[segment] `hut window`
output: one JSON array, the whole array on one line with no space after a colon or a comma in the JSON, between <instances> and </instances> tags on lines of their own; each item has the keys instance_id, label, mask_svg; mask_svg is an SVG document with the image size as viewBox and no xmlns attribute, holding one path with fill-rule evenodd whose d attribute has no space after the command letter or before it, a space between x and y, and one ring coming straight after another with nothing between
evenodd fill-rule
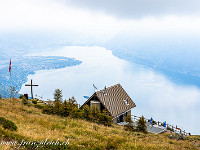
<instances>
[{"instance_id":1,"label":"hut window","mask_svg":"<svg viewBox=\"0 0 200 150\"><path fill-rule=\"evenodd\" d=\"M90 101L90 106L93 107L93 106L99 108L100 111L100 102L95 100L91 100L93 101Z\"/></svg>"}]
</instances>

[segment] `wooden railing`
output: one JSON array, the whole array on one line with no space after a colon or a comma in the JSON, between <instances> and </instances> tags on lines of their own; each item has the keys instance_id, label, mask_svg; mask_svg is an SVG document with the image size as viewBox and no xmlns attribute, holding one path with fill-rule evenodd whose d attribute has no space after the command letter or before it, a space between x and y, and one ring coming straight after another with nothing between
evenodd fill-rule
<instances>
[{"instance_id":1,"label":"wooden railing","mask_svg":"<svg viewBox=\"0 0 200 150\"><path fill-rule=\"evenodd\" d=\"M167 129L172 129L169 131L173 131L172 132L186 135L192 135L184 130L182 130L182 129L177 127L177 125L175 126L168 124L166 124ZM132 119L134 122L139 120L141 117L135 116L136 115L131 115ZM155 123L159 126L164 126L162 125L163 123L163 122L158 121ZM148 119L144 118L145 121L148 122L149 122L150 119Z\"/></svg>"}]
</instances>

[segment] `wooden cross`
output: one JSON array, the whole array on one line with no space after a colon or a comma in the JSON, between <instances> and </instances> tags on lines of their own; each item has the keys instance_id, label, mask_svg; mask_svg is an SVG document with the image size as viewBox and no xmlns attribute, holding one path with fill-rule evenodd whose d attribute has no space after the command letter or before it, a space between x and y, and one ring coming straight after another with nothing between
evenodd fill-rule
<instances>
[{"instance_id":1,"label":"wooden cross","mask_svg":"<svg viewBox=\"0 0 200 150\"><path fill-rule=\"evenodd\" d=\"M32 78L31 80L31 84L25 84L25 86L31 86L31 96L33 100L33 91L32 87L35 86L39 86L37 85L33 85L32 82Z\"/></svg>"}]
</instances>

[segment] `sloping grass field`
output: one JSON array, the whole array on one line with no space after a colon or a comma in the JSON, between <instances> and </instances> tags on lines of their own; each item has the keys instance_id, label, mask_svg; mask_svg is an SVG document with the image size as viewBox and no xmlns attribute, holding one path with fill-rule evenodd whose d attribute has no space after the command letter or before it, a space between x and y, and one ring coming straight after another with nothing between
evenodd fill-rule
<instances>
[{"instance_id":1,"label":"sloping grass field","mask_svg":"<svg viewBox=\"0 0 200 150\"><path fill-rule=\"evenodd\" d=\"M68 117L59 117L61 116L43 114L41 109L35 108L33 103L29 106L23 105L20 99L11 100L13 99L0 99L0 117L3 117L14 122L18 128L17 131L11 131L8 129L4 129L0 124L0 149L27 149L25 142L42 141L46 140L50 142L52 141L54 142L58 140L66 145L63 147L56 145L50 148L45 148L47 149L111 149L122 149L120 150L129 149L153 149L151 150L170 149L178 150L185 149L194 149L192 150L200 149L200 136L190 136L186 137L186 140L179 140L169 139L170 133L156 134L150 134L152 133L145 134L138 132L125 131L124 127L116 125L113 125L110 127L105 126L79 119L75 119ZM44 144L45 143L38 145L37 149L45 149Z\"/></svg>"}]
</instances>

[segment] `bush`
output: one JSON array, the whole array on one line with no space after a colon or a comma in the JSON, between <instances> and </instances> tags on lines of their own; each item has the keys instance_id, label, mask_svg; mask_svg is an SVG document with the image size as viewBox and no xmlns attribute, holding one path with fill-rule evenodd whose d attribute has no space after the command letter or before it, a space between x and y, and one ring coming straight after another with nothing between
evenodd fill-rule
<instances>
[{"instance_id":1,"label":"bush","mask_svg":"<svg viewBox=\"0 0 200 150\"><path fill-rule=\"evenodd\" d=\"M21 99L25 98L23 97L25 96L21 94L19 97Z\"/></svg>"},{"instance_id":2,"label":"bush","mask_svg":"<svg viewBox=\"0 0 200 150\"><path fill-rule=\"evenodd\" d=\"M24 105L28 104L28 100L24 97L22 98L22 102Z\"/></svg>"},{"instance_id":3,"label":"bush","mask_svg":"<svg viewBox=\"0 0 200 150\"><path fill-rule=\"evenodd\" d=\"M127 114L126 119L125 117L125 122L132 123L133 123L132 119L131 118L131 114Z\"/></svg>"},{"instance_id":4,"label":"bush","mask_svg":"<svg viewBox=\"0 0 200 150\"><path fill-rule=\"evenodd\" d=\"M137 124L137 125L136 129L141 132L147 133L147 129L146 122L144 118L144 116L142 116L139 120Z\"/></svg>"},{"instance_id":5,"label":"bush","mask_svg":"<svg viewBox=\"0 0 200 150\"><path fill-rule=\"evenodd\" d=\"M44 105L34 105L35 108L42 109L44 108Z\"/></svg>"},{"instance_id":6,"label":"bush","mask_svg":"<svg viewBox=\"0 0 200 150\"><path fill-rule=\"evenodd\" d=\"M100 122L100 116L101 118L100 113L100 111L98 107L94 106L92 107L90 107L91 115L90 119L91 119L92 122L96 122L96 123Z\"/></svg>"},{"instance_id":7,"label":"bush","mask_svg":"<svg viewBox=\"0 0 200 150\"><path fill-rule=\"evenodd\" d=\"M77 102L73 96L72 98L68 98L70 99L66 101L65 99L64 103L61 105L60 109L62 110L60 112L62 116L71 116L77 118L78 114L75 112L79 111ZM74 114L75 113L77 114Z\"/></svg>"},{"instance_id":8,"label":"bush","mask_svg":"<svg viewBox=\"0 0 200 150\"><path fill-rule=\"evenodd\" d=\"M83 108L83 118L84 118L89 121L91 117L92 114L91 113L90 109L88 105L84 105Z\"/></svg>"},{"instance_id":9,"label":"bush","mask_svg":"<svg viewBox=\"0 0 200 150\"><path fill-rule=\"evenodd\" d=\"M53 106L45 105L42 109L42 113L47 114L53 114Z\"/></svg>"},{"instance_id":10,"label":"bush","mask_svg":"<svg viewBox=\"0 0 200 150\"><path fill-rule=\"evenodd\" d=\"M108 115L107 116L107 111L105 110L103 110L101 114L100 112L98 117L99 119L99 123L100 123L107 126L111 126L112 122L112 117Z\"/></svg>"},{"instance_id":11,"label":"bush","mask_svg":"<svg viewBox=\"0 0 200 150\"><path fill-rule=\"evenodd\" d=\"M131 123L127 123L129 124L124 125L126 131L134 131L135 129L135 125L134 127Z\"/></svg>"},{"instance_id":12,"label":"bush","mask_svg":"<svg viewBox=\"0 0 200 150\"><path fill-rule=\"evenodd\" d=\"M62 104L59 100L55 101L54 106L46 105L42 108L42 113L49 114L55 114L66 117L66 116L70 116L74 118L83 118L89 121L90 121L103 124L109 126L111 126L112 122L112 117L107 115L107 113L105 110L101 113L99 109L100 108L95 107L91 107L91 108L87 105L84 106L83 109L78 109L78 105L77 102L74 97L70 98L68 98L70 99L66 101L66 99Z\"/></svg>"},{"instance_id":13,"label":"bush","mask_svg":"<svg viewBox=\"0 0 200 150\"><path fill-rule=\"evenodd\" d=\"M36 100L32 100L33 105L34 104L37 104L37 101Z\"/></svg>"},{"instance_id":14,"label":"bush","mask_svg":"<svg viewBox=\"0 0 200 150\"><path fill-rule=\"evenodd\" d=\"M75 108L71 111L70 115L71 117L76 118L83 118L83 110L76 108Z\"/></svg>"},{"instance_id":15,"label":"bush","mask_svg":"<svg viewBox=\"0 0 200 150\"><path fill-rule=\"evenodd\" d=\"M56 101L54 104L53 111L54 114L61 115L61 105L60 101Z\"/></svg>"},{"instance_id":16,"label":"bush","mask_svg":"<svg viewBox=\"0 0 200 150\"><path fill-rule=\"evenodd\" d=\"M4 129L8 129L14 131L18 130L17 129L17 127L13 122L2 117L0 117L0 124L4 126L3 127Z\"/></svg>"}]
</instances>

